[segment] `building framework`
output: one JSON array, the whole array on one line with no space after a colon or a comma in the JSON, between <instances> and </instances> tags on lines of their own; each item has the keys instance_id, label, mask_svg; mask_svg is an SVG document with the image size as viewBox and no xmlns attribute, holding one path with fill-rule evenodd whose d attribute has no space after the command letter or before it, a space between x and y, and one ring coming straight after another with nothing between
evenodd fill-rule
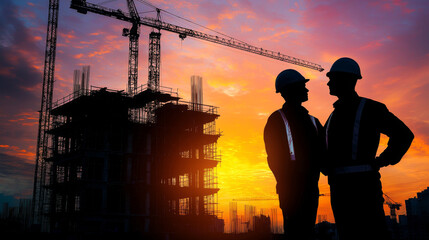
<instances>
[{"instance_id":1,"label":"building framework","mask_svg":"<svg viewBox=\"0 0 429 240\"><path fill-rule=\"evenodd\" d=\"M143 86L138 89L136 94L132 96L125 92L93 87L89 90L80 90L54 103L51 110L52 122L51 127L47 132L50 137L50 144L46 160L47 172L45 182L46 195L43 214L46 219L44 229L51 232L76 232L95 233L118 232L143 232L147 233L199 231L203 233L223 231L223 220L218 219L217 196L218 190L216 168L221 159L216 147L220 132L216 129L215 120L219 117L217 107L180 101L177 93L165 88L157 92ZM151 110L155 117L146 115L148 106L157 108Z\"/></svg>"}]
</instances>

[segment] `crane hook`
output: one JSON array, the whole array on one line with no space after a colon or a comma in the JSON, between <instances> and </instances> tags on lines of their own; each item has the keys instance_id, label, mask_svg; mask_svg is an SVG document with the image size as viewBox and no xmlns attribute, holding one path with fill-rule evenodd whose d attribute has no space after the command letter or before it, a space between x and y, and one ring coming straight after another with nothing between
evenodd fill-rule
<instances>
[{"instance_id":1,"label":"crane hook","mask_svg":"<svg viewBox=\"0 0 429 240\"><path fill-rule=\"evenodd\" d=\"M187 35L182 33L180 35L179 33L179 38L181 38L182 42L187 36Z\"/></svg>"}]
</instances>

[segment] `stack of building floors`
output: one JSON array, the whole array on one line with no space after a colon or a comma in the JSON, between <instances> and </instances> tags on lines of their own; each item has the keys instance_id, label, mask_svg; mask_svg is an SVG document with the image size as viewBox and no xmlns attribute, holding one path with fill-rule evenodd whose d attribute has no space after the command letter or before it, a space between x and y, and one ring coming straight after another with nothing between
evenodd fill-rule
<instances>
[{"instance_id":1,"label":"stack of building floors","mask_svg":"<svg viewBox=\"0 0 429 240\"><path fill-rule=\"evenodd\" d=\"M49 195L45 200L50 231L98 233L115 232L143 232L147 233L168 232L185 233L189 231L212 232L223 232L223 220L217 218L217 181L216 168L220 160L216 147L216 142L220 135L215 126L215 119L219 117L216 107L179 101L178 95L170 90L155 92L150 89L140 89L136 95L130 96L122 91L115 91L104 88L95 88L73 94L54 104L51 113L53 118L49 133L51 137L49 155L46 161L48 168L45 184Z\"/></svg>"}]
</instances>

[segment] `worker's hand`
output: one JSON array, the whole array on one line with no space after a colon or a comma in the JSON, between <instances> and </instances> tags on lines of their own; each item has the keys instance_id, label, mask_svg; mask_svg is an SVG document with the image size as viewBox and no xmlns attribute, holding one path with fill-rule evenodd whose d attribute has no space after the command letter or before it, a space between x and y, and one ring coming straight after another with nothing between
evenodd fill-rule
<instances>
[{"instance_id":1,"label":"worker's hand","mask_svg":"<svg viewBox=\"0 0 429 240\"><path fill-rule=\"evenodd\" d=\"M378 156L380 157L376 157L371 165L377 172L381 167L385 167L385 166L389 165L382 156Z\"/></svg>"},{"instance_id":2,"label":"worker's hand","mask_svg":"<svg viewBox=\"0 0 429 240\"><path fill-rule=\"evenodd\" d=\"M321 168L320 170L323 175L328 176L329 172L328 168Z\"/></svg>"}]
</instances>

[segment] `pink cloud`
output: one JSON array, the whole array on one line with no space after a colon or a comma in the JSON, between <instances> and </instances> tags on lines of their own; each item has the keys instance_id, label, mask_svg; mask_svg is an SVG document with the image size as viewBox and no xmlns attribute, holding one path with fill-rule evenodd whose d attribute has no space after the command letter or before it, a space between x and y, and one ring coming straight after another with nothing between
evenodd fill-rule
<instances>
[{"instance_id":1,"label":"pink cloud","mask_svg":"<svg viewBox=\"0 0 429 240\"><path fill-rule=\"evenodd\" d=\"M382 46L384 45L379 41L377 40L370 42L365 45L359 48L362 50L373 50Z\"/></svg>"},{"instance_id":2,"label":"pink cloud","mask_svg":"<svg viewBox=\"0 0 429 240\"><path fill-rule=\"evenodd\" d=\"M66 39L75 39L76 37L75 33L73 30L67 33L59 32L57 33L62 37Z\"/></svg>"},{"instance_id":3,"label":"pink cloud","mask_svg":"<svg viewBox=\"0 0 429 240\"><path fill-rule=\"evenodd\" d=\"M278 42L283 39L288 37L291 34L298 34L303 32L295 29L289 29L284 31L279 31L274 33L271 35L266 36L262 37L259 38L258 41L267 41Z\"/></svg>"},{"instance_id":4,"label":"pink cloud","mask_svg":"<svg viewBox=\"0 0 429 240\"><path fill-rule=\"evenodd\" d=\"M244 32L251 32L253 29L250 27L246 25L242 25L244 26L241 26L241 31Z\"/></svg>"},{"instance_id":5,"label":"pink cloud","mask_svg":"<svg viewBox=\"0 0 429 240\"><path fill-rule=\"evenodd\" d=\"M83 57L85 55L81 53L79 54L74 55L74 58L79 59Z\"/></svg>"},{"instance_id":6,"label":"pink cloud","mask_svg":"<svg viewBox=\"0 0 429 240\"><path fill-rule=\"evenodd\" d=\"M382 0L380 1L376 1L371 3L372 6L378 7L385 11L392 11L396 8L399 8L403 14L409 14L415 11L415 9L410 8L407 6L408 4L409 3L402 0Z\"/></svg>"},{"instance_id":7,"label":"pink cloud","mask_svg":"<svg viewBox=\"0 0 429 240\"><path fill-rule=\"evenodd\" d=\"M6 154L13 156L17 156L25 159L32 163L35 159L35 153L32 151L28 151L17 146L4 145L0 145L0 152Z\"/></svg>"}]
</instances>

